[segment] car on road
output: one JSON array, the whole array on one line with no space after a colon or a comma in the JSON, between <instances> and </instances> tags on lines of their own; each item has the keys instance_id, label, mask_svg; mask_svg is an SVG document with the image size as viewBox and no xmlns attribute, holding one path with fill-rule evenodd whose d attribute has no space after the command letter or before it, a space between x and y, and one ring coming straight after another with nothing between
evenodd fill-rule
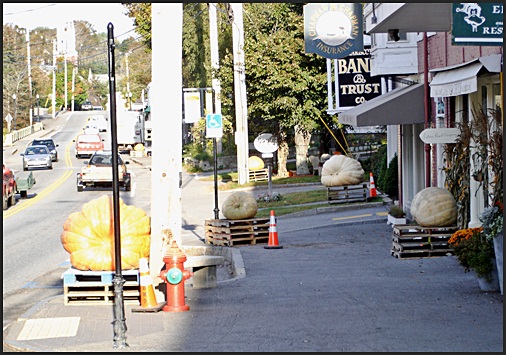
<instances>
[{"instance_id":1,"label":"car on road","mask_svg":"<svg viewBox=\"0 0 506 355\"><path fill-rule=\"evenodd\" d=\"M86 111L93 110L93 106L91 102L89 101L84 101L81 105L81 109L82 111Z\"/></svg>"},{"instance_id":2,"label":"car on road","mask_svg":"<svg viewBox=\"0 0 506 355\"><path fill-rule=\"evenodd\" d=\"M22 157L22 162L23 170L25 171L31 168L43 168L52 169L52 157L50 152L46 145L31 145L26 148L24 152L20 154Z\"/></svg>"},{"instance_id":3,"label":"car on road","mask_svg":"<svg viewBox=\"0 0 506 355\"><path fill-rule=\"evenodd\" d=\"M16 204L16 200L15 195L17 191L16 180L14 175L12 171L3 164L3 210L9 209L7 208Z\"/></svg>"},{"instance_id":4,"label":"car on road","mask_svg":"<svg viewBox=\"0 0 506 355\"><path fill-rule=\"evenodd\" d=\"M87 134L79 134L73 142L75 142L75 155L77 158L86 157L90 157L97 151L104 150L104 139L98 134Z\"/></svg>"},{"instance_id":5,"label":"car on road","mask_svg":"<svg viewBox=\"0 0 506 355\"><path fill-rule=\"evenodd\" d=\"M43 145L47 146L51 154L53 163L58 161L58 153L56 147L60 146L59 145L55 143L53 139L49 138L45 139L34 139L31 143L30 145Z\"/></svg>"},{"instance_id":6,"label":"car on road","mask_svg":"<svg viewBox=\"0 0 506 355\"><path fill-rule=\"evenodd\" d=\"M113 172L112 161L113 163L112 151L106 150L108 151L98 151L93 154L89 160L77 175L77 191L82 192L85 187L111 187L113 184ZM120 155L118 153L118 185L124 187L126 191L131 191L131 177L126 166L130 161L123 161Z\"/></svg>"},{"instance_id":7,"label":"car on road","mask_svg":"<svg viewBox=\"0 0 506 355\"><path fill-rule=\"evenodd\" d=\"M100 132L106 132L108 127L108 121L104 116L100 115L94 115L88 119L88 125L91 126L93 125L97 127Z\"/></svg>"}]
</instances>

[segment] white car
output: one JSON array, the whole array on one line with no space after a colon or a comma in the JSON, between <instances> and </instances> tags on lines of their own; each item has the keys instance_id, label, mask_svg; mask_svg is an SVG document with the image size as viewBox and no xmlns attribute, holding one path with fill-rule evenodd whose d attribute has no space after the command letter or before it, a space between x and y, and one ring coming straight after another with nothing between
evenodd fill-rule
<instances>
[{"instance_id":1,"label":"white car","mask_svg":"<svg viewBox=\"0 0 506 355\"><path fill-rule=\"evenodd\" d=\"M26 148L24 152L20 154L23 157L22 160L23 171L29 170L29 168L39 168L41 167L49 169L53 169L52 162L52 157L50 152L46 145L31 145Z\"/></svg>"}]
</instances>

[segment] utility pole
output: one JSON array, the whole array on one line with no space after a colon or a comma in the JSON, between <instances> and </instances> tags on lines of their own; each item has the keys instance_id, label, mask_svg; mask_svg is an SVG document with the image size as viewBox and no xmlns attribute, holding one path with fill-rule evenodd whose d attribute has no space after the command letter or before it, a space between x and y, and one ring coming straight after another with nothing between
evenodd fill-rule
<instances>
[{"instance_id":1,"label":"utility pole","mask_svg":"<svg viewBox=\"0 0 506 355\"><path fill-rule=\"evenodd\" d=\"M128 60L129 52L125 53L125 61L126 69L127 87L126 97L128 101L129 99L129 108L131 111L131 95L129 81L129 62Z\"/></svg>"},{"instance_id":2,"label":"utility pole","mask_svg":"<svg viewBox=\"0 0 506 355\"><path fill-rule=\"evenodd\" d=\"M68 90L67 85L68 87L67 76L67 51L66 46L65 44L64 63L64 111L66 111L67 107L68 94ZM65 42L66 44L68 43L66 42Z\"/></svg>"},{"instance_id":3,"label":"utility pole","mask_svg":"<svg viewBox=\"0 0 506 355\"><path fill-rule=\"evenodd\" d=\"M249 181L248 166L249 149L246 94L244 54L243 50L244 46L243 15L242 3L230 3L231 12L229 14L232 23L233 45L234 77L235 104L236 122L235 142L237 146L238 181L241 186Z\"/></svg>"},{"instance_id":4,"label":"utility pole","mask_svg":"<svg viewBox=\"0 0 506 355\"><path fill-rule=\"evenodd\" d=\"M56 57L56 40L57 39L53 40L53 69L52 92L52 118L55 119L56 101Z\"/></svg>"},{"instance_id":5,"label":"utility pole","mask_svg":"<svg viewBox=\"0 0 506 355\"><path fill-rule=\"evenodd\" d=\"M75 87L75 79L76 67L73 67L72 72L72 91L71 106L71 110L73 113L74 109L74 107L75 93L74 95Z\"/></svg>"},{"instance_id":6,"label":"utility pole","mask_svg":"<svg viewBox=\"0 0 506 355\"><path fill-rule=\"evenodd\" d=\"M182 187L182 97L181 93L182 83L182 39L183 3L152 3L152 85L149 92L149 101L152 108L151 112L152 128L152 148L154 153L152 157L151 204L151 212L150 274L157 285L160 281L159 273L164 265L163 258L165 254L166 243L170 240L164 240L163 231L170 231L178 246L182 245L181 230L182 209L181 205ZM168 98L172 104L167 105Z\"/></svg>"},{"instance_id":7,"label":"utility pole","mask_svg":"<svg viewBox=\"0 0 506 355\"><path fill-rule=\"evenodd\" d=\"M33 114L32 93L32 85L31 64L30 45L29 28L26 28L26 33L27 53L28 74L29 88L29 96L30 108L29 112L30 128L33 124Z\"/></svg>"},{"instance_id":8,"label":"utility pole","mask_svg":"<svg viewBox=\"0 0 506 355\"><path fill-rule=\"evenodd\" d=\"M218 33L217 26L216 7L216 3L210 3L209 6L210 35L211 61L212 68L217 69L219 68L219 62ZM221 88L219 79L212 77L212 86L215 96L215 114L221 114L221 100L220 98ZM222 152L222 137L216 138L217 148L217 154Z\"/></svg>"}]
</instances>

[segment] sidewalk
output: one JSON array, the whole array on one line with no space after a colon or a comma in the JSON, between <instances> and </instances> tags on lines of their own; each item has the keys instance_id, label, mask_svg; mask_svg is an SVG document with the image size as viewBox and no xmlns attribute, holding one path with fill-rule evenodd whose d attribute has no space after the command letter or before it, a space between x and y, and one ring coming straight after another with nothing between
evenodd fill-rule
<instances>
[{"instance_id":1,"label":"sidewalk","mask_svg":"<svg viewBox=\"0 0 506 355\"><path fill-rule=\"evenodd\" d=\"M185 312L132 313L133 305L125 304L126 341L128 347L114 348L114 309L107 305L64 305L63 294L40 302L4 330L4 344L15 351L54 352L162 352L221 352L322 351L361 352L464 351L503 352L503 298L499 293L481 293L473 274L464 272L453 257L401 260L390 255L392 228L386 224L386 206L357 204L357 210L338 206L277 217L277 228L282 249L269 250L260 245L236 247L221 247L235 270L233 277L218 271L218 287L205 289L194 289L189 282L185 283L185 302L191 309ZM193 195L183 194L183 199L195 200L183 213L186 223L193 226L202 223L212 209L202 197L208 195L213 182L201 180L195 174L184 176ZM183 246L205 248L205 231L201 225L196 228L182 229ZM132 158L136 163L149 167L150 157ZM285 189L306 189L312 187L300 186Z\"/></svg>"}]
</instances>

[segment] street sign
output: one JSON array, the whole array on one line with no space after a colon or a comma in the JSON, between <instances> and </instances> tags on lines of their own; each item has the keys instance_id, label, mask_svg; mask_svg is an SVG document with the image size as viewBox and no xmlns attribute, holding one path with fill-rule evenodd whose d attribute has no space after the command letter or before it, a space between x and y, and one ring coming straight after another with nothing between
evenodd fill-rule
<instances>
[{"instance_id":1,"label":"street sign","mask_svg":"<svg viewBox=\"0 0 506 355\"><path fill-rule=\"evenodd\" d=\"M5 118L6 122L9 123L13 120L12 116L10 114L9 112Z\"/></svg>"},{"instance_id":2,"label":"street sign","mask_svg":"<svg viewBox=\"0 0 506 355\"><path fill-rule=\"evenodd\" d=\"M220 114L208 114L206 117L206 138L218 138L222 137L223 131L222 119L222 115Z\"/></svg>"},{"instance_id":3,"label":"street sign","mask_svg":"<svg viewBox=\"0 0 506 355\"><path fill-rule=\"evenodd\" d=\"M278 148L278 144L276 139L274 138L272 134L268 133L263 133L258 136L254 141L254 147L260 152L266 154L275 152Z\"/></svg>"},{"instance_id":4,"label":"street sign","mask_svg":"<svg viewBox=\"0 0 506 355\"><path fill-rule=\"evenodd\" d=\"M435 144L454 143L458 137L460 130L457 128L428 128L421 132L419 136L424 143L429 144Z\"/></svg>"}]
</instances>

